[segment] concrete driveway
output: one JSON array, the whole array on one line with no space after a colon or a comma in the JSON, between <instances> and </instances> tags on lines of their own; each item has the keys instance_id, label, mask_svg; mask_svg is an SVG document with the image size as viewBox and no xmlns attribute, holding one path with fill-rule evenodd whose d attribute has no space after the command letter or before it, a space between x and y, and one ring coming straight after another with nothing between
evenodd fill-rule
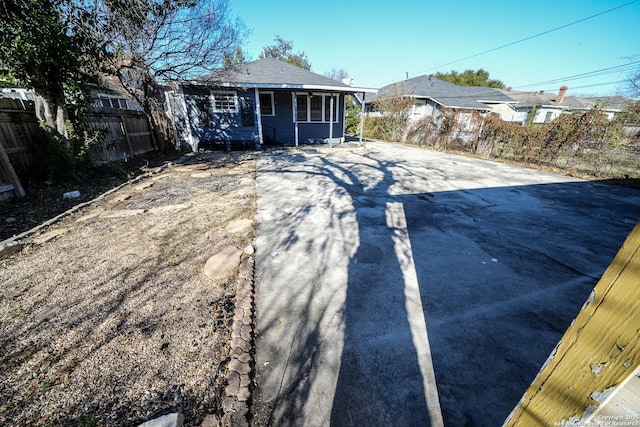
<instances>
[{"instance_id":1,"label":"concrete driveway","mask_svg":"<svg viewBox=\"0 0 640 427\"><path fill-rule=\"evenodd\" d=\"M256 372L258 389L255 396L256 424L315 426L440 426L500 426L537 373L640 216L640 195L638 191L485 161L385 143L368 143L366 149L326 148L266 152L258 161L257 294Z\"/></svg>"}]
</instances>

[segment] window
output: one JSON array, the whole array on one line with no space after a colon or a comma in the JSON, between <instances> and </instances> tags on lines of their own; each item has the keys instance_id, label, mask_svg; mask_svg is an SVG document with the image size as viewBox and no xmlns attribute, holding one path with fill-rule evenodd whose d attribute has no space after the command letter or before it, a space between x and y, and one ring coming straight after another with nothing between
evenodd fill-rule
<instances>
[{"instance_id":1,"label":"window","mask_svg":"<svg viewBox=\"0 0 640 427\"><path fill-rule=\"evenodd\" d=\"M275 116L274 93L272 92L259 92L259 96L261 115L266 116Z\"/></svg>"},{"instance_id":2,"label":"window","mask_svg":"<svg viewBox=\"0 0 640 427\"><path fill-rule=\"evenodd\" d=\"M426 100L424 99L416 99L414 103L413 111L413 115L420 116L420 115L424 115L426 108Z\"/></svg>"},{"instance_id":3,"label":"window","mask_svg":"<svg viewBox=\"0 0 640 427\"><path fill-rule=\"evenodd\" d=\"M128 109L129 107L127 100L122 98L114 98L106 96L102 96L97 98L95 104L96 106L105 108Z\"/></svg>"},{"instance_id":4,"label":"window","mask_svg":"<svg viewBox=\"0 0 640 427\"><path fill-rule=\"evenodd\" d=\"M325 121L329 121L331 106L331 96L325 96L324 98L325 110ZM337 96L333 95L333 114L332 119L331 121L335 123L337 120L337 113L338 107Z\"/></svg>"},{"instance_id":5,"label":"window","mask_svg":"<svg viewBox=\"0 0 640 427\"><path fill-rule=\"evenodd\" d=\"M298 122L328 122L330 121L331 107L331 95L323 93L311 93L307 94L297 95L297 118ZM333 115L331 118L331 122L337 122L339 106L338 101L339 97L336 95L333 96Z\"/></svg>"},{"instance_id":6,"label":"window","mask_svg":"<svg viewBox=\"0 0 640 427\"><path fill-rule=\"evenodd\" d=\"M324 97L316 95L314 97L313 94L310 98L310 117L311 121L323 121L323 109L322 109Z\"/></svg>"},{"instance_id":7,"label":"window","mask_svg":"<svg viewBox=\"0 0 640 427\"><path fill-rule=\"evenodd\" d=\"M306 95L298 95L297 98L297 121L305 121L309 120L307 119L308 115L307 116L308 96Z\"/></svg>"},{"instance_id":8,"label":"window","mask_svg":"<svg viewBox=\"0 0 640 427\"><path fill-rule=\"evenodd\" d=\"M223 112L230 112L234 113L238 111L238 101L237 97L236 92L232 92L212 91L213 103L213 113Z\"/></svg>"},{"instance_id":9,"label":"window","mask_svg":"<svg viewBox=\"0 0 640 427\"><path fill-rule=\"evenodd\" d=\"M553 112L549 111L545 113L547 114L546 115L544 121L545 123L550 122L553 118Z\"/></svg>"}]
</instances>

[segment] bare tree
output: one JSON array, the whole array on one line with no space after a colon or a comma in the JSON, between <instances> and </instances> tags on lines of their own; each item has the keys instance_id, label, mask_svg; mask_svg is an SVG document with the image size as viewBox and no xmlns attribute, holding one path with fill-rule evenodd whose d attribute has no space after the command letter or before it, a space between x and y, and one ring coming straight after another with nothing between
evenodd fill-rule
<instances>
[{"instance_id":1,"label":"bare tree","mask_svg":"<svg viewBox=\"0 0 640 427\"><path fill-rule=\"evenodd\" d=\"M342 68L333 67L330 71L324 73L325 76L337 81L341 82L349 77L347 72L346 69Z\"/></svg>"},{"instance_id":2,"label":"bare tree","mask_svg":"<svg viewBox=\"0 0 640 427\"><path fill-rule=\"evenodd\" d=\"M228 58L236 55L247 32L242 21L233 17L227 0L174 1L160 0L137 0L126 2L112 0L101 2L102 7L99 11L102 37L108 41L110 52L104 68L105 73L117 76L124 89L140 104L156 129L160 108L158 100L162 83L168 81L185 81L210 73L224 65Z\"/></svg>"},{"instance_id":3,"label":"bare tree","mask_svg":"<svg viewBox=\"0 0 640 427\"><path fill-rule=\"evenodd\" d=\"M90 88L97 83L101 74L116 76L124 88L145 110L156 130L154 114L160 109L156 100L162 82L166 80L188 80L224 65L224 56L235 52L246 34L243 23L233 17L227 0L4 0L0 5L0 60L16 78L36 91L38 117L68 145L68 122L78 119L70 112L70 107L86 105Z\"/></svg>"},{"instance_id":4,"label":"bare tree","mask_svg":"<svg viewBox=\"0 0 640 427\"><path fill-rule=\"evenodd\" d=\"M637 69L629 74L627 82L626 94L631 97L636 99L640 98L640 69Z\"/></svg>"}]
</instances>

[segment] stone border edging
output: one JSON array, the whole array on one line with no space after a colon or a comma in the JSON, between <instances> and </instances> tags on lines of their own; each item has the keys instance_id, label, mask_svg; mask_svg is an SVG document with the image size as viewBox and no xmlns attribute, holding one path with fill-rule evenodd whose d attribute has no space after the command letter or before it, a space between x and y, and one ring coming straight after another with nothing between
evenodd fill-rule
<instances>
[{"instance_id":1,"label":"stone border edging","mask_svg":"<svg viewBox=\"0 0 640 427\"><path fill-rule=\"evenodd\" d=\"M128 185L130 185L161 172L169 167L183 163L187 158L187 156L182 156L181 158L173 162L169 162L150 171L140 175L113 188L88 201L76 205L64 212L40 224L33 228L11 237L0 242L0 247L9 246L13 243L25 238L35 233L41 229L51 225L59 221L65 217L73 213L102 199Z\"/></svg>"},{"instance_id":2,"label":"stone border edging","mask_svg":"<svg viewBox=\"0 0 640 427\"><path fill-rule=\"evenodd\" d=\"M230 360L226 377L227 384L225 390L226 397L222 404L224 413L223 420L223 425L240 426L248 426L249 408L249 403L251 396L250 386L254 360L252 355L253 343L253 322L254 276L254 258L250 257L240 264L236 288L234 316L231 333Z\"/></svg>"}]
</instances>

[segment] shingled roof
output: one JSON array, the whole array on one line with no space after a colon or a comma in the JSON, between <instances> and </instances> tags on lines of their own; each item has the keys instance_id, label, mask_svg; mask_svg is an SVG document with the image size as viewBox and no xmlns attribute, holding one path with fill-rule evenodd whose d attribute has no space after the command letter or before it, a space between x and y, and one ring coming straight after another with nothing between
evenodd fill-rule
<instances>
[{"instance_id":1,"label":"shingled roof","mask_svg":"<svg viewBox=\"0 0 640 427\"><path fill-rule=\"evenodd\" d=\"M599 97L589 97L585 98L574 96L565 96L561 102L557 102L558 94L554 93L542 92L506 91L502 91L517 101L516 106L529 108L542 106L547 107L553 107L570 111L577 110L588 110L597 106L606 111L610 111L617 112L622 110L628 103L633 102L631 99L621 96Z\"/></svg>"},{"instance_id":2,"label":"shingled roof","mask_svg":"<svg viewBox=\"0 0 640 427\"><path fill-rule=\"evenodd\" d=\"M421 98L429 98L445 107L466 109L487 110L491 109L485 103L516 103L513 99L496 89L487 87L461 86L443 81L431 75L423 75L386 86L379 90L379 97L386 96L403 96Z\"/></svg>"},{"instance_id":3,"label":"shingled roof","mask_svg":"<svg viewBox=\"0 0 640 427\"><path fill-rule=\"evenodd\" d=\"M376 92L376 89L358 88L349 86L325 76L320 75L274 58L262 58L255 61L239 64L231 68L220 71L201 78L197 82L216 86L254 88L280 88L314 90L328 90L346 92Z\"/></svg>"}]
</instances>

